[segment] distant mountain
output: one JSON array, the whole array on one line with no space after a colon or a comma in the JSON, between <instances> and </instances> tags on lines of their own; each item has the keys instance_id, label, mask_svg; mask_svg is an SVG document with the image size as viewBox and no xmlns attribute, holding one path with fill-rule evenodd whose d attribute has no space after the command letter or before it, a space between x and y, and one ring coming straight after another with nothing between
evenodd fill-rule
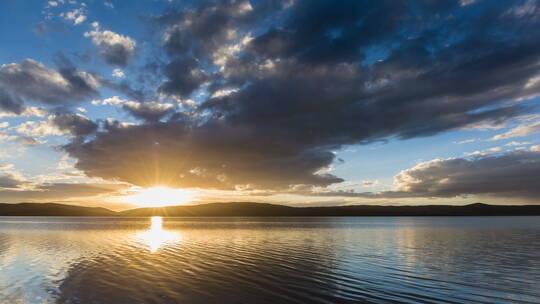
<instances>
[{"instance_id":1,"label":"distant mountain","mask_svg":"<svg viewBox=\"0 0 540 304\"><path fill-rule=\"evenodd\" d=\"M129 210L119 213L125 216L152 216L156 215L163 216L461 216L484 215L540 215L540 206L501 206L482 204L478 203L462 206L438 205L414 206L378 206L364 205L348 206L326 207L291 207L280 205L257 203L251 203L236 202L232 203L213 203L189 206L178 206L155 208L141 208Z\"/></svg>"},{"instance_id":2,"label":"distant mountain","mask_svg":"<svg viewBox=\"0 0 540 304\"><path fill-rule=\"evenodd\" d=\"M20 203L18 204L0 204L0 216L117 216L117 213L108 209L100 207L85 207L53 203Z\"/></svg>"},{"instance_id":3,"label":"distant mountain","mask_svg":"<svg viewBox=\"0 0 540 304\"><path fill-rule=\"evenodd\" d=\"M508 206L490 205L478 203L462 206L440 205L410 206L375 206L367 205L324 207L293 207L262 203L232 202L230 203L213 203L185 206L177 206L154 208L140 208L117 212L112 211L105 208L93 207L84 207L51 203L36 203L0 204L0 216L131 216L135 217L156 216L191 216L196 217L215 216L496 216L519 215L540 215L540 205Z\"/></svg>"},{"instance_id":4,"label":"distant mountain","mask_svg":"<svg viewBox=\"0 0 540 304\"><path fill-rule=\"evenodd\" d=\"M297 215L299 208L280 205L261 203L232 202L230 203L213 203L185 206L175 206L155 208L139 208L120 212L121 215L128 216L293 216Z\"/></svg>"}]
</instances>

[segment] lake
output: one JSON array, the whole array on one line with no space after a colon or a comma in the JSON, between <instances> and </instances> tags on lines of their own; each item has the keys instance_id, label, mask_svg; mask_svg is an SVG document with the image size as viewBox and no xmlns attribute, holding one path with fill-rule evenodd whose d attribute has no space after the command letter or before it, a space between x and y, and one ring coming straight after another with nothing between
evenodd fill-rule
<instances>
[{"instance_id":1,"label":"lake","mask_svg":"<svg viewBox=\"0 0 540 304\"><path fill-rule=\"evenodd\" d=\"M104 218L77 217L0 217L0 303L109 303L113 304L134 303L540 303L540 217L334 217L290 218Z\"/></svg>"}]
</instances>

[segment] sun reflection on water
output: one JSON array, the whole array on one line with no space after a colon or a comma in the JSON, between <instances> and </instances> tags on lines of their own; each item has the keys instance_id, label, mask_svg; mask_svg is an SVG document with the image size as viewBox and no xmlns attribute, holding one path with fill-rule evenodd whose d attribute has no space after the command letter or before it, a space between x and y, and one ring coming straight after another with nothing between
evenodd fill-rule
<instances>
[{"instance_id":1,"label":"sun reflection on water","mask_svg":"<svg viewBox=\"0 0 540 304\"><path fill-rule=\"evenodd\" d=\"M163 218L160 216L152 216L151 219L151 224L150 229L145 231L140 234L140 238L149 248L151 253L156 253L158 249L168 244L172 244L180 241L180 235L176 232L168 231L163 229Z\"/></svg>"}]
</instances>

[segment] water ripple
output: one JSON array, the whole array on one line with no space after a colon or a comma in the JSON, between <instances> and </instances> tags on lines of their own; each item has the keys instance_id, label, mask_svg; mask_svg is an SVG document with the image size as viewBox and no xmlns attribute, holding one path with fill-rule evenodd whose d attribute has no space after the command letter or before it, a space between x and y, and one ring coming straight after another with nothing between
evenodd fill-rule
<instances>
[{"instance_id":1,"label":"water ripple","mask_svg":"<svg viewBox=\"0 0 540 304\"><path fill-rule=\"evenodd\" d=\"M540 222L538 217L504 218L339 218L167 218L150 222L147 218L116 219L82 218L0 218L0 303L60 304L181 303L540 303L540 256Z\"/></svg>"}]
</instances>

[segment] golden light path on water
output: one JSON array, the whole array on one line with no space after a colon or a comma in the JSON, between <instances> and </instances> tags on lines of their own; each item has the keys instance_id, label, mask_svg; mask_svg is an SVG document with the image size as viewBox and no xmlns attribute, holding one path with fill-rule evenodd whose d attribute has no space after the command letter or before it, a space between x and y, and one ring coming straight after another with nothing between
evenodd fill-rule
<instances>
[{"instance_id":1,"label":"golden light path on water","mask_svg":"<svg viewBox=\"0 0 540 304\"><path fill-rule=\"evenodd\" d=\"M181 240L181 235L177 232L168 231L163 229L163 218L160 216L154 216L150 218L151 222L150 229L140 233L139 238L141 240L149 247L150 252L155 253L162 247L166 245L175 244Z\"/></svg>"}]
</instances>

